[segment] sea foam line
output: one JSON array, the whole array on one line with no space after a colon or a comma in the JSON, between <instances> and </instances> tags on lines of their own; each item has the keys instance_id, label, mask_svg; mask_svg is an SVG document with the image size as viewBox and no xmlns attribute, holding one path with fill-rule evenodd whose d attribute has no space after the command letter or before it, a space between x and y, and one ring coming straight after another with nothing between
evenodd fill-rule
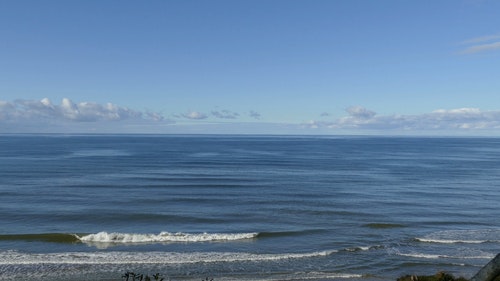
<instances>
[{"instance_id":1,"label":"sea foam line","mask_svg":"<svg viewBox=\"0 0 500 281\"><path fill-rule=\"evenodd\" d=\"M434 254L414 253L398 253L398 255L408 257L418 258L429 259L439 259L443 258L452 259L490 259L494 257L494 255L490 254L479 255L475 256L456 256L446 255Z\"/></svg>"},{"instance_id":2,"label":"sea foam line","mask_svg":"<svg viewBox=\"0 0 500 281\"><path fill-rule=\"evenodd\" d=\"M422 238L416 238L414 239L420 242L429 243L452 244L462 243L467 244L478 244L492 242L497 242L499 241L483 240L462 240L442 239Z\"/></svg>"},{"instance_id":3,"label":"sea foam line","mask_svg":"<svg viewBox=\"0 0 500 281\"><path fill-rule=\"evenodd\" d=\"M241 278L241 280L250 281L268 281L299 280L329 280L346 279L361 278L365 275L360 274L348 273L321 272L320 272L298 272L291 274L278 274L271 277L247 278ZM221 280L234 280L234 278L229 279L222 277Z\"/></svg>"},{"instance_id":4,"label":"sea foam line","mask_svg":"<svg viewBox=\"0 0 500 281\"><path fill-rule=\"evenodd\" d=\"M456 244L460 243L467 244L495 243L500 243L500 241L498 238L500 234L500 229L475 229L473 230L448 230L440 231L421 237L415 238L416 241L427 243Z\"/></svg>"},{"instance_id":5,"label":"sea foam line","mask_svg":"<svg viewBox=\"0 0 500 281\"><path fill-rule=\"evenodd\" d=\"M124 233L118 233L98 232L100 233L77 236L78 239L83 242L98 243L141 243L176 242L199 242L222 241L231 241L249 239L255 239L260 233L205 233L193 234L177 232L179 233L162 232L158 234L146 234Z\"/></svg>"},{"instance_id":6,"label":"sea foam line","mask_svg":"<svg viewBox=\"0 0 500 281\"><path fill-rule=\"evenodd\" d=\"M181 264L227 262L245 262L249 261L254 262L273 261L277 261L289 259L296 259L328 256L338 251L327 251L304 253L261 254L247 253L224 252L190 253L166 252L156 252L152 253L142 252L76 252L54 253L39 254L29 253L22 253L15 251L0 252L0 265L25 265L48 264L73 264L88 265L111 264Z\"/></svg>"}]
</instances>

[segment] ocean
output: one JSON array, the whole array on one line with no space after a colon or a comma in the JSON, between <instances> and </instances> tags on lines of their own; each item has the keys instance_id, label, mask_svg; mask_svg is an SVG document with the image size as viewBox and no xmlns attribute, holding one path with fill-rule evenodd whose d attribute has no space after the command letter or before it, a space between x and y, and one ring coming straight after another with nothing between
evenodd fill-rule
<instances>
[{"instance_id":1,"label":"ocean","mask_svg":"<svg viewBox=\"0 0 500 281\"><path fill-rule=\"evenodd\" d=\"M1 135L0 140L0 280L121 280L126 271L151 275L158 273L167 280L323 280L394 280L405 274L432 275L442 270L468 279L500 251L500 138L378 137L352 136L257 136L167 135Z\"/></svg>"}]
</instances>

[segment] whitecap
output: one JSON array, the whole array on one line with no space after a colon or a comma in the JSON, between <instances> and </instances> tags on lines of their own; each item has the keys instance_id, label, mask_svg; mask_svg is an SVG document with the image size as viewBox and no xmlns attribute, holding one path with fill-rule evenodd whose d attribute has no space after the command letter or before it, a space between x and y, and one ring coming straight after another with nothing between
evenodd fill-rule
<instances>
[{"instance_id":1,"label":"whitecap","mask_svg":"<svg viewBox=\"0 0 500 281\"><path fill-rule=\"evenodd\" d=\"M375 249L381 248L383 247L378 245L376 246L363 246L353 247L345 248L344 251L350 252L367 251Z\"/></svg>"},{"instance_id":2,"label":"whitecap","mask_svg":"<svg viewBox=\"0 0 500 281\"><path fill-rule=\"evenodd\" d=\"M116 233L100 232L95 234L88 234L77 238L83 242L106 243L157 243L180 242L203 242L226 241L231 241L249 239L253 239L257 237L259 233L205 233L193 234L177 232L179 233L162 232L158 234L148 234L126 233Z\"/></svg>"},{"instance_id":3,"label":"whitecap","mask_svg":"<svg viewBox=\"0 0 500 281\"><path fill-rule=\"evenodd\" d=\"M485 243L489 241L487 240L461 240L445 239L441 239L423 238L415 238L417 241L427 243L431 243L450 244L461 243L472 244L476 244Z\"/></svg>"}]
</instances>

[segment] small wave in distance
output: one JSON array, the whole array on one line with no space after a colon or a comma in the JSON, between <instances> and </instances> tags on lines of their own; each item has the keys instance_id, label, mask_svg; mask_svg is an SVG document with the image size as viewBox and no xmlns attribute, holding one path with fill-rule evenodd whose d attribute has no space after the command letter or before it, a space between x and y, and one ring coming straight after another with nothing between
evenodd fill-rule
<instances>
[{"instance_id":1,"label":"small wave in distance","mask_svg":"<svg viewBox=\"0 0 500 281\"><path fill-rule=\"evenodd\" d=\"M423 237L416 237L415 240L419 242L427 243L448 244L471 244L494 243L500 243L499 237L500 237L500 229L476 229L474 230L450 230L440 231L433 233L427 235Z\"/></svg>"},{"instance_id":2,"label":"small wave in distance","mask_svg":"<svg viewBox=\"0 0 500 281\"><path fill-rule=\"evenodd\" d=\"M260 233L205 233L193 234L177 232L179 233L162 232L158 234L145 234L123 233L118 233L98 232L100 233L78 236L78 239L83 242L100 243L123 243L127 244L134 243L156 243L179 242L205 242L228 241L242 240L249 239L255 239Z\"/></svg>"},{"instance_id":3,"label":"small wave in distance","mask_svg":"<svg viewBox=\"0 0 500 281\"><path fill-rule=\"evenodd\" d=\"M427 259L439 259L443 258L450 259L490 259L494 257L494 255L485 253L483 255L469 256L455 256L447 255L435 254L415 253L400 253L397 255L408 257L418 258Z\"/></svg>"}]
</instances>

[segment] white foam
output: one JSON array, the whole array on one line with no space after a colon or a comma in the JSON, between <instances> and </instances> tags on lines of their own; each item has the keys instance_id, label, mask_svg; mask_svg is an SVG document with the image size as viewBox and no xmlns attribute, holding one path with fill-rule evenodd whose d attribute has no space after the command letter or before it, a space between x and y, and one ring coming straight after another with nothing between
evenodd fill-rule
<instances>
[{"instance_id":1,"label":"white foam","mask_svg":"<svg viewBox=\"0 0 500 281\"><path fill-rule=\"evenodd\" d=\"M459 243L468 244L495 243L499 243L498 237L500 236L500 229L475 229L473 230L452 230L440 231L421 237L416 238L417 241L428 243L455 244Z\"/></svg>"},{"instance_id":2,"label":"white foam","mask_svg":"<svg viewBox=\"0 0 500 281\"><path fill-rule=\"evenodd\" d=\"M441 239L423 238L416 238L416 240L421 242L428 243L432 243L451 244L461 243L472 244L479 244L489 242L488 240L461 240L445 239Z\"/></svg>"},{"instance_id":3,"label":"white foam","mask_svg":"<svg viewBox=\"0 0 500 281\"><path fill-rule=\"evenodd\" d=\"M295 280L330 280L343 279L362 278L364 275L360 274L338 273L328 272L299 272L292 274L278 274L271 277L265 278L260 277L258 278L238 278L238 280L253 281L272 281ZM218 279L224 280L227 278L219 278ZM227 280L234 280L234 278L230 278L232 279Z\"/></svg>"},{"instance_id":4,"label":"white foam","mask_svg":"<svg viewBox=\"0 0 500 281\"><path fill-rule=\"evenodd\" d=\"M399 253L400 256L411 257L417 258L434 259L445 258L449 258L449 256L443 255L428 254L420 253Z\"/></svg>"},{"instance_id":5,"label":"white foam","mask_svg":"<svg viewBox=\"0 0 500 281\"><path fill-rule=\"evenodd\" d=\"M86 235L78 238L83 242L98 243L156 243L179 242L200 242L223 241L232 241L237 240L252 239L257 237L259 233L201 233L197 234L179 233L162 232L158 234L145 234L123 233L118 233L98 232L100 233Z\"/></svg>"},{"instance_id":6,"label":"white foam","mask_svg":"<svg viewBox=\"0 0 500 281\"><path fill-rule=\"evenodd\" d=\"M336 278L344 279L357 278L361 278L364 276L361 274L349 274L335 273L331 273L325 274L327 273L323 273L321 274L308 274L311 276L302 276L301 275L300 280L315 279L338 279Z\"/></svg>"},{"instance_id":7,"label":"white foam","mask_svg":"<svg viewBox=\"0 0 500 281\"><path fill-rule=\"evenodd\" d=\"M453 259L491 259L495 256L494 255L486 253L480 254L481 255L465 256L461 256L441 255L435 254L415 253L398 253L398 255L402 256L418 258L429 259L440 259L444 258Z\"/></svg>"},{"instance_id":8,"label":"white foam","mask_svg":"<svg viewBox=\"0 0 500 281\"><path fill-rule=\"evenodd\" d=\"M271 261L276 261L288 259L296 259L327 256L337 251L327 251L304 253L263 254L226 252L203 252L189 253L167 252L75 252L38 254L22 253L15 251L0 252L0 265L11 265L66 264L92 265L107 264L182 264L205 263L228 262L241 262L250 261L254 262Z\"/></svg>"},{"instance_id":9,"label":"white foam","mask_svg":"<svg viewBox=\"0 0 500 281\"><path fill-rule=\"evenodd\" d=\"M372 249L379 247L377 246L360 246L356 247L346 248L345 251L350 252L364 251L368 251Z\"/></svg>"}]
</instances>

